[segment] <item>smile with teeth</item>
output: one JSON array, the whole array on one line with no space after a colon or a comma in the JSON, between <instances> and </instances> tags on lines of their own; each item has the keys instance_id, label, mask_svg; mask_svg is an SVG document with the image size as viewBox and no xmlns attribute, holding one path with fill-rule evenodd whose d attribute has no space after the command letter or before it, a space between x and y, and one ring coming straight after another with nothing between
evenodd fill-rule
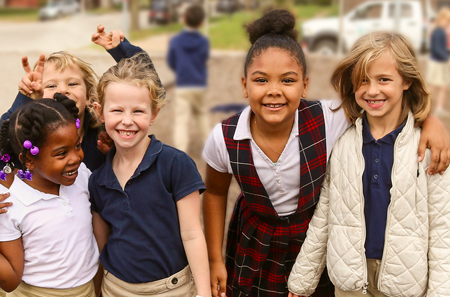
<instances>
[{"instance_id":1,"label":"smile with teeth","mask_svg":"<svg viewBox=\"0 0 450 297\"><path fill-rule=\"evenodd\" d=\"M272 108L276 108L284 106L284 104L262 104L265 106Z\"/></svg>"},{"instance_id":2,"label":"smile with teeth","mask_svg":"<svg viewBox=\"0 0 450 297\"><path fill-rule=\"evenodd\" d=\"M134 131L118 131L119 134L123 136L132 136L136 134L138 132Z\"/></svg>"},{"instance_id":3,"label":"smile with teeth","mask_svg":"<svg viewBox=\"0 0 450 297\"><path fill-rule=\"evenodd\" d=\"M71 176L77 173L78 171L79 170L74 170L76 171L68 172L63 173L63 175L67 176Z\"/></svg>"},{"instance_id":4,"label":"smile with teeth","mask_svg":"<svg viewBox=\"0 0 450 297\"><path fill-rule=\"evenodd\" d=\"M370 104L375 105L379 105L385 102L387 100L366 100L366 102L368 102Z\"/></svg>"}]
</instances>

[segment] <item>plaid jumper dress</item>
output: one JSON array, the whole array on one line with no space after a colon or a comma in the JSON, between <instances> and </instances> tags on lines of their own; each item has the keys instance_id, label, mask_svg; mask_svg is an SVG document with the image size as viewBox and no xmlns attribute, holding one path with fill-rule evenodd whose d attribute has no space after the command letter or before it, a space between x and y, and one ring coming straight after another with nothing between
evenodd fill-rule
<instances>
[{"instance_id":1,"label":"plaid jumper dress","mask_svg":"<svg viewBox=\"0 0 450 297\"><path fill-rule=\"evenodd\" d=\"M300 192L297 210L294 214L284 217L279 217L274 208L267 193L258 176L252 158L250 140L235 141L233 138L240 114L234 116L222 122L223 133L230 160L233 173L241 189L241 193L236 203L230 223L228 233L226 255L226 266L228 275L227 286L227 297L257 296L278 297L288 295L287 282L290 272L306 236L306 232L319 198L320 189L325 176L327 155L326 151L324 118L320 102L310 102L302 100L298 110L299 114L300 174ZM313 296L334 296L334 288L325 271L317 289Z\"/></svg>"}]
</instances>

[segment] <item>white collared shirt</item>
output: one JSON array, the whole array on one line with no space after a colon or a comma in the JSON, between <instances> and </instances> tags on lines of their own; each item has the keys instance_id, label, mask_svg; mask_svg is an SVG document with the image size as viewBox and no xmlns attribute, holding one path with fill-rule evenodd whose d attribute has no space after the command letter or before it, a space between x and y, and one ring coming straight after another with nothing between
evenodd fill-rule
<instances>
[{"instance_id":1,"label":"white collared shirt","mask_svg":"<svg viewBox=\"0 0 450 297\"><path fill-rule=\"evenodd\" d=\"M253 140L250 128L250 122L251 110L249 106L242 111L233 140L251 139L251 148L254 164L259 177L270 198L272 204L279 215L284 216L294 213L297 209L300 184L300 179L295 177L299 177L300 167L300 161L298 135L298 113L295 113L295 118L291 133L286 145L281 155L275 164L269 159ZM208 165L219 172L233 174L227 149L225 143L221 124L220 123L215 126L206 143L203 152L203 156ZM331 110L336 108L341 104L341 100L321 100L324 117L326 134L326 138L327 160L328 160L335 142L344 132L350 125L342 108L335 112Z\"/></svg>"},{"instance_id":2,"label":"white collared shirt","mask_svg":"<svg viewBox=\"0 0 450 297\"><path fill-rule=\"evenodd\" d=\"M0 241L10 241L22 237L24 249L24 271L22 280L28 284L39 287L61 289L73 288L85 284L91 280L97 272L99 259L98 248L93 233L88 187L90 172L83 162L78 169L78 176L74 184L68 187L60 186L59 195L46 194L31 187L24 182L16 175L14 181L9 190L11 194L6 200L13 203L7 213L0 215Z\"/></svg>"}]
</instances>

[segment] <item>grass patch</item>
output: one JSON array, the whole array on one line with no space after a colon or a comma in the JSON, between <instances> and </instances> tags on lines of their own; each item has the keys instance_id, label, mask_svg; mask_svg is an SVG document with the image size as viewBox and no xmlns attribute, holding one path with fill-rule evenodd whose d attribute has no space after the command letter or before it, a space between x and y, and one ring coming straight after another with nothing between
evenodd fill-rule
<instances>
[{"instance_id":1,"label":"grass patch","mask_svg":"<svg viewBox=\"0 0 450 297\"><path fill-rule=\"evenodd\" d=\"M138 40L157 35L161 34L172 33L176 33L183 29L183 25L180 23L173 23L169 24L163 25L157 27L136 31L131 31L130 34L130 40Z\"/></svg>"},{"instance_id":2,"label":"grass patch","mask_svg":"<svg viewBox=\"0 0 450 297\"><path fill-rule=\"evenodd\" d=\"M0 20L3 21L24 22L38 21L39 18L38 13L38 9L20 8L10 8L6 7L8 8L0 8Z\"/></svg>"}]
</instances>

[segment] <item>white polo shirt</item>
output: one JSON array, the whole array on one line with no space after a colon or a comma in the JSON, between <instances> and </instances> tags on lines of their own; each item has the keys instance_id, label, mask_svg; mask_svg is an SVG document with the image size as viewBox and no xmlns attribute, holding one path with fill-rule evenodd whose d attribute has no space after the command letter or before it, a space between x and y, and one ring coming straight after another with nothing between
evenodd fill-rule
<instances>
[{"instance_id":1,"label":"white polo shirt","mask_svg":"<svg viewBox=\"0 0 450 297\"><path fill-rule=\"evenodd\" d=\"M99 259L98 248L93 233L88 187L90 172L83 162L78 169L78 176L74 184L68 187L60 186L59 195L46 194L29 186L16 176L9 190L11 194L7 200L13 203L6 214L0 215L0 241L10 241L22 237L24 249L24 271L22 280L28 284L39 287L61 289L73 288L85 284L91 280L97 272Z\"/></svg>"},{"instance_id":2,"label":"white polo shirt","mask_svg":"<svg viewBox=\"0 0 450 297\"><path fill-rule=\"evenodd\" d=\"M281 155L275 164L269 159L253 140L250 128L250 122L251 110L248 106L242 112L237 125L235 134L233 140L239 140L250 139L252 155L254 164L259 177L270 198L272 203L279 216L285 216L293 213L297 210L300 184L300 160L298 136L298 113L295 113L295 120L287 143ZM206 143L203 152L203 156L208 165L219 172L233 174L227 149L225 143L221 123L215 126ZM344 132L350 125L342 108L335 112L331 111L341 104L341 100L321 100L324 117L326 137L327 160L328 160L335 142Z\"/></svg>"}]
</instances>

